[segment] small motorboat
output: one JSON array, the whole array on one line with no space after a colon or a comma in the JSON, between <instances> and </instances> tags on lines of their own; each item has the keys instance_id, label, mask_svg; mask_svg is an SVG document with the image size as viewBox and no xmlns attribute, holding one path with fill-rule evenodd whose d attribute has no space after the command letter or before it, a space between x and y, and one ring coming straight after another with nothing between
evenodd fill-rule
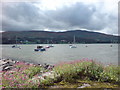
<instances>
[{"instance_id":1,"label":"small motorboat","mask_svg":"<svg viewBox=\"0 0 120 90\"><path fill-rule=\"evenodd\" d=\"M43 46L37 46L37 48L33 50L36 51L46 51L45 47L44 49Z\"/></svg>"},{"instance_id":2,"label":"small motorboat","mask_svg":"<svg viewBox=\"0 0 120 90\"><path fill-rule=\"evenodd\" d=\"M12 48L17 48L21 49L21 47L16 45L13 45Z\"/></svg>"},{"instance_id":3,"label":"small motorboat","mask_svg":"<svg viewBox=\"0 0 120 90\"><path fill-rule=\"evenodd\" d=\"M46 48L50 48L50 46L46 46Z\"/></svg>"},{"instance_id":4,"label":"small motorboat","mask_svg":"<svg viewBox=\"0 0 120 90\"><path fill-rule=\"evenodd\" d=\"M40 51L46 51L46 49L45 48L41 48Z\"/></svg>"},{"instance_id":5,"label":"small motorboat","mask_svg":"<svg viewBox=\"0 0 120 90\"><path fill-rule=\"evenodd\" d=\"M53 45L49 45L49 47L55 47Z\"/></svg>"},{"instance_id":6,"label":"small motorboat","mask_svg":"<svg viewBox=\"0 0 120 90\"><path fill-rule=\"evenodd\" d=\"M15 41L16 41L14 45L13 44L12 48L17 48L21 49L21 47L17 45L17 37L16 35Z\"/></svg>"},{"instance_id":7,"label":"small motorboat","mask_svg":"<svg viewBox=\"0 0 120 90\"><path fill-rule=\"evenodd\" d=\"M39 49L34 49L34 51L39 51Z\"/></svg>"},{"instance_id":8,"label":"small motorboat","mask_svg":"<svg viewBox=\"0 0 120 90\"><path fill-rule=\"evenodd\" d=\"M112 47L112 45L109 46Z\"/></svg>"},{"instance_id":9,"label":"small motorboat","mask_svg":"<svg viewBox=\"0 0 120 90\"><path fill-rule=\"evenodd\" d=\"M70 48L78 48L76 46L72 45L71 44Z\"/></svg>"},{"instance_id":10,"label":"small motorboat","mask_svg":"<svg viewBox=\"0 0 120 90\"><path fill-rule=\"evenodd\" d=\"M46 51L46 49L44 48L40 48L42 49L34 49L34 51Z\"/></svg>"}]
</instances>

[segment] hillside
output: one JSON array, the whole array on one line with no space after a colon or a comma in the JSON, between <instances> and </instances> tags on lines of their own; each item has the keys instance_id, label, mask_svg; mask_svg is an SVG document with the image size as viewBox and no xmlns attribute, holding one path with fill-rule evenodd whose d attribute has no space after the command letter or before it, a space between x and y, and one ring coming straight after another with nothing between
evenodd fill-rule
<instances>
[{"instance_id":1,"label":"hillside","mask_svg":"<svg viewBox=\"0 0 120 90\"><path fill-rule=\"evenodd\" d=\"M60 32L56 32L40 31L7 31L2 33L2 44L14 44L17 36L17 43L25 44L42 43L57 43L55 44L60 43L71 43L73 42L73 38L74 34L76 38L76 43L116 43L118 42L118 38L117 36L109 35L101 33L93 32L79 30L76 30L72 31Z\"/></svg>"}]
</instances>

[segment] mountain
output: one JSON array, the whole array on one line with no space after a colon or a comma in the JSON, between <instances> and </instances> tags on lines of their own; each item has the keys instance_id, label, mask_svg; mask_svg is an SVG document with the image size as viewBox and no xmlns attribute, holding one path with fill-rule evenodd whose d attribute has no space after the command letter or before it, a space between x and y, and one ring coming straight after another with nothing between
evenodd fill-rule
<instances>
[{"instance_id":1,"label":"mountain","mask_svg":"<svg viewBox=\"0 0 120 90\"><path fill-rule=\"evenodd\" d=\"M79 30L70 30L72 31L60 32L56 32L40 31L10 31L2 32L0 35L2 38L2 44L14 44L17 36L17 42L19 43L26 44L27 42L27 44L31 43L29 44L38 43L48 43L49 40L49 43L71 43L73 42L73 38L74 34L76 38L76 43L116 43L120 42L118 40L119 37L120 39L120 36L116 36L110 35L105 34L96 32L85 31Z\"/></svg>"}]
</instances>

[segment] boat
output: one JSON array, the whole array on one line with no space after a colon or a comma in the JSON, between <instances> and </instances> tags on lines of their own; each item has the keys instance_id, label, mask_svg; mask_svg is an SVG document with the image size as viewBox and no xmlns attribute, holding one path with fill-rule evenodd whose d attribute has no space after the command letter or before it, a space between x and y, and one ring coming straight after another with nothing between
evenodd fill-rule
<instances>
[{"instance_id":1,"label":"boat","mask_svg":"<svg viewBox=\"0 0 120 90\"><path fill-rule=\"evenodd\" d=\"M53 45L49 45L49 47L55 47Z\"/></svg>"},{"instance_id":2,"label":"boat","mask_svg":"<svg viewBox=\"0 0 120 90\"><path fill-rule=\"evenodd\" d=\"M46 48L51 48L48 46L46 46Z\"/></svg>"},{"instance_id":3,"label":"boat","mask_svg":"<svg viewBox=\"0 0 120 90\"><path fill-rule=\"evenodd\" d=\"M73 45L71 46L69 47L71 48L77 48L77 47Z\"/></svg>"},{"instance_id":4,"label":"boat","mask_svg":"<svg viewBox=\"0 0 120 90\"><path fill-rule=\"evenodd\" d=\"M17 36L15 40L16 42L15 41L16 44L11 47L13 48L17 48L21 49L21 47L17 45Z\"/></svg>"},{"instance_id":5,"label":"boat","mask_svg":"<svg viewBox=\"0 0 120 90\"><path fill-rule=\"evenodd\" d=\"M13 45L12 48L17 48L21 49L21 47L16 45Z\"/></svg>"},{"instance_id":6,"label":"boat","mask_svg":"<svg viewBox=\"0 0 120 90\"><path fill-rule=\"evenodd\" d=\"M47 46L46 47L46 48L55 47L51 44ZM49 44L49 40L47 40L47 44Z\"/></svg>"},{"instance_id":7,"label":"boat","mask_svg":"<svg viewBox=\"0 0 120 90\"><path fill-rule=\"evenodd\" d=\"M69 45L71 49L72 48L77 48L77 46L73 45L74 44L75 44L75 35L73 39L73 43L72 45Z\"/></svg>"},{"instance_id":8,"label":"boat","mask_svg":"<svg viewBox=\"0 0 120 90\"><path fill-rule=\"evenodd\" d=\"M37 46L37 48L33 50L36 51L46 51L46 49L42 46Z\"/></svg>"}]
</instances>

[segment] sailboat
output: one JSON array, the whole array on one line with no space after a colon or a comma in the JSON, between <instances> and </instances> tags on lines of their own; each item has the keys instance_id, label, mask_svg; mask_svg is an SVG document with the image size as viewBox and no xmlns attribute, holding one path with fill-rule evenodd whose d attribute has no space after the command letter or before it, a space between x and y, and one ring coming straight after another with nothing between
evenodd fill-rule
<instances>
[{"instance_id":1,"label":"sailboat","mask_svg":"<svg viewBox=\"0 0 120 90\"><path fill-rule=\"evenodd\" d=\"M71 49L72 48L77 48L77 46L73 45L69 45ZM75 35L73 39L73 44L75 44Z\"/></svg>"},{"instance_id":2,"label":"sailboat","mask_svg":"<svg viewBox=\"0 0 120 90\"><path fill-rule=\"evenodd\" d=\"M46 48L55 47L51 44L49 44L49 40L47 40L47 44L48 44L50 45L46 46Z\"/></svg>"},{"instance_id":3,"label":"sailboat","mask_svg":"<svg viewBox=\"0 0 120 90\"><path fill-rule=\"evenodd\" d=\"M17 48L21 49L21 47L17 45L17 35L15 40L15 42L16 40L15 45L12 46L12 48Z\"/></svg>"}]
</instances>

